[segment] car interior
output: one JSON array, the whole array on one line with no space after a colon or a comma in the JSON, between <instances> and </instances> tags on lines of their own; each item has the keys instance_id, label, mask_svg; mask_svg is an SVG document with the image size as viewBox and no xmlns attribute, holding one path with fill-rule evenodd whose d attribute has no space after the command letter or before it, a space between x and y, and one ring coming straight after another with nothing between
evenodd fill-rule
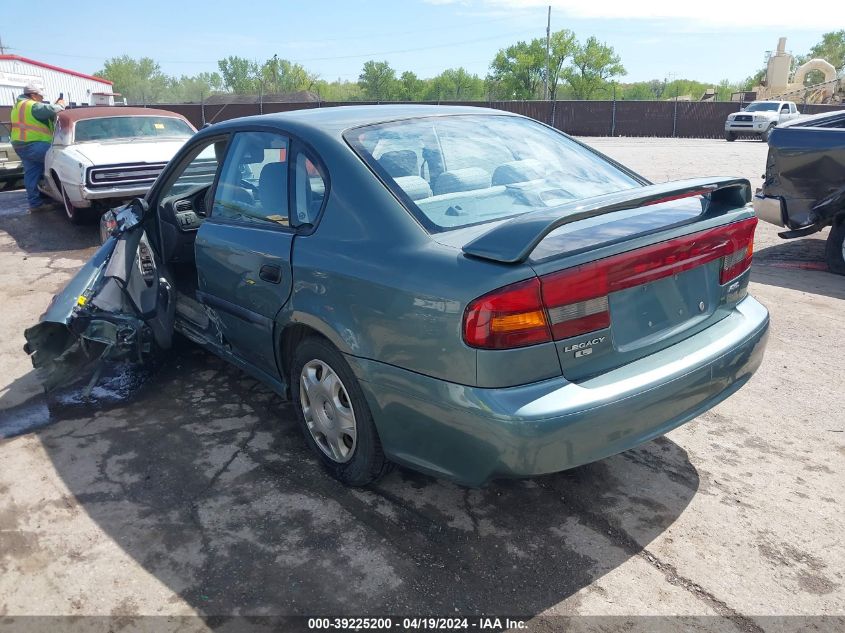
<instances>
[{"instance_id":1,"label":"car interior","mask_svg":"<svg viewBox=\"0 0 845 633\"><path fill-rule=\"evenodd\" d=\"M460 127L455 119L422 119L382 124L349 134L348 140L382 175L411 211L433 231L444 230L508 217L638 185L638 181L571 141L555 136L549 144L549 132L531 124L499 117L477 118L473 127Z\"/></svg>"},{"instance_id":2,"label":"car interior","mask_svg":"<svg viewBox=\"0 0 845 633\"><path fill-rule=\"evenodd\" d=\"M540 161L532 158L509 160L498 165L491 172L477 166L442 170L443 160L432 151L422 161L414 150L390 150L376 157L377 162L426 216L442 228L466 224L465 215L480 218L486 216L509 215L541 206L553 206L575 198L574 194L554 184L554 174Z\"/></svg>"},{"instance_id":3,"label":"car interior","mask_svg":"<svg viewBox=\"0 0 845 633\"><path fill-rule=\"evenodd\" d=\"M289 150L287 139L278 135L258 133L235 135L228 158L229 139L221 139L205 147L191 159L174 181L167 185L159 201L158 215L162 257L168 266L180 291L191 295L197 286L194 244L199 227L211 215L229 221L266 226L313 225L322 207L325 194L324 180L315 164L302 152L298 153L291 165L288 160ZM292 177L296 193L293 197L293 223L289 209L289 181ZM217 168L221 167L217 185L213 186Z\"/></svg>"}]
</instances>

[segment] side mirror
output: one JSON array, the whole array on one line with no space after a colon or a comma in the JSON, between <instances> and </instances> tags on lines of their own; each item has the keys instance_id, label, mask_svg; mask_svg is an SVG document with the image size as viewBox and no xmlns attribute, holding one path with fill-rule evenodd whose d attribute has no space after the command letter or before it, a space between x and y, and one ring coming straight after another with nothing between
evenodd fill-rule
<instances>
[{"instance_id":1,"label":"side mirror","mask_svg":"<svg viewBox=\"0 0 845 633\"><path fill-rule=\"evenodd\" d=\"M150 210L150 203L142 198L134 198L123 208L130 210L137 218L138 222L143 222Z\"/></svg>"},{"instance_id":2,"label":"side mirror","mask_svg":"<svg viewBox=\"0 0 845 633\"><path fill-rule=\"evenodd\" d=\"M116 223L116 227L112 232L113 235L119 235L134 228L142 223L146 215L149 211L149 204L142 198L135 198L124 206L114 210Z\"/></svg>"},{"instance_id":3,"label":"side mirror","mask_svg":"<svg viewBox=\"0 0 845 633\"><path fill-rule=\"evenodd\" d=\"M143 220L146 216L149 211L149 205L147 201L143 198L134 198L128 205L137 216L139 220Z\"/></svg>"}]
</instances>

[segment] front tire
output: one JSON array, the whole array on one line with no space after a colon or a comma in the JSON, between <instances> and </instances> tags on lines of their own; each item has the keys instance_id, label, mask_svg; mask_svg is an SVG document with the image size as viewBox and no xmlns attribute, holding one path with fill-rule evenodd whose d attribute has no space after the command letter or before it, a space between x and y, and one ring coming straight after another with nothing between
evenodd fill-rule
<instances>
[{"instance_id":1,"label":"front tire","mask_svg":"<svg viewBox=\"0 0 845 633\"><path fill-rule=\"evenodd\" d=\"M767 143L771 134L772 131L775 126L776 125L772 124L762 133L760 138L762 142Z\"/></svg>"},{"instance_id":2,"label":"front tire","mask_svg":"<svg viewBox=\"0 0 845 633\"><path fill-rule=\"evenodd\" d=\"M68 219L71 223L76 225L83 224L86 219L85 211L81 208L75 206L70 199L63 185L60 185L60 190L66 215Z\"/></svg>"},{"instance_id":3,"label":"front tire","mask_svg":"<svg viewBox=\"0 0 845 633\"><path fill-rule=\"evenodd\" d=\"M845 217L840 217L836 223L832 227L826 242L825 253L826 262L830 271L837 274L845 275Z\"/></svg>"},{"instance_id":4,"label":"front tire","mask_svg":"<svg viewBox=\"0 0 845 633\"><path fill-rule=\"evenodd\" d=\"M349 486L363 486L378 480L389 470L390 464L385 458L370 410L359 384L344 358L331 344L321 338L311 337L302 341L295 350L290 370L292 399L299 423L307 443L327 471L338 480Z\"/></svg>"},{"instance_id":5,"label":"front tire","mask_svg":"<svg viewBox=\"0 0 845 633\"><path fill-rule=\"evenodd\" d=\"M725 134L725 140L729 142L732 142L736 140L736 134L732 132L726 131Z\"/></svg>"}]
</instances>

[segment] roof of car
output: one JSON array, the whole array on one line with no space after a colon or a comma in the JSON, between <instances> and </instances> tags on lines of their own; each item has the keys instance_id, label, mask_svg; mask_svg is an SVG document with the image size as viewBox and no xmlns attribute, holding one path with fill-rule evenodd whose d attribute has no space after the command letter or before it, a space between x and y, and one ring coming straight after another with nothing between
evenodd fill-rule
<instances>
[{"instance_id":1,"label":"roof of car","mask_svg":"<svg viewBox=\"0 0 845 633\"><path fill-rule=\"evenodd\" d=\"M58 116L63 120L69 122L73 122L86 119L120 116L166 116L187 120L183 115L170 111L158 109L120 106L94 106L92 107L71 108L61 111Z\"/></svg>"},{"instance_id":2,"label":"roof of car","mask_svg":"<svg viewBox=\"0 0 845 633\"><path fill-rule=\"evenodd\" d=\"M300 128L313 128L328 132L336 132L355 127L398 120L421 117L469 114L484 115L501 115L516 116L511 113L490 108L465 106L448 106L409 104L385 104L379 105L344 106L312 108L293 111L240 118L224 122L223 125L229 124L236 125L276 122L283 124L288 123Z\"/></svg>"},{"instance_id":3,"label":"roof of car","mask_svg":"<svg viewBox=\"0 0 845 633\"><path fill-rule=\"evenodd\" d=\"M812 127L815 125L828 119L836 119L844 115L845 115L845 110L835 110L811 115L806 115L801 118L788 121L778 125L778 127Z\"/></svg>"}]
</instances>

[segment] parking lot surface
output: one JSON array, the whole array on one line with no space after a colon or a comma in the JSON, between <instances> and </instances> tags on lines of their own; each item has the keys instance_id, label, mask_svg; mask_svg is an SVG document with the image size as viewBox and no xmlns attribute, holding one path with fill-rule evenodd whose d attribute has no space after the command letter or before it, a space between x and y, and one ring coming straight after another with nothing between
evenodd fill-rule
<instances>
[{"instance_id":1,"label":"parking lot surface","mask_svg":"<svg viewBox=\"0 0 845 633\"><path fill-rule=\"evenodd\" d=\"M22 191L0 192L0 300L4 309L0 355L0 612L6 624L23 615L113 615L125 626L140 616L467 614L722 616L719 620L696 620L700 628L716 622L726 631L774 630L783 623L769 616L845 616L845 410L844 279L823 270L824 233L785 243L768 224L758 226L751 292L770 309L772 322L766 359L756 376L728 401L664 437L623 454L563 473L526 480L494 482L483 489L467 489L399 468L367 490L348 490L325 475L310 457L289 405L242 372L184 341L154 368L112 367L87 400L79 387L45 398L22 350L24 328L36 321L52 295L92 253L98 240L95 226L72 227L58 211L28 216ZM767 149L762 142L604 138L584 140L654 181L709 175L745 176L759 187ZM205 629L212 622L198 618L172 625L180 630ZM601 626L625 631L625 619Z\"/></svg>"}]
</instances>

